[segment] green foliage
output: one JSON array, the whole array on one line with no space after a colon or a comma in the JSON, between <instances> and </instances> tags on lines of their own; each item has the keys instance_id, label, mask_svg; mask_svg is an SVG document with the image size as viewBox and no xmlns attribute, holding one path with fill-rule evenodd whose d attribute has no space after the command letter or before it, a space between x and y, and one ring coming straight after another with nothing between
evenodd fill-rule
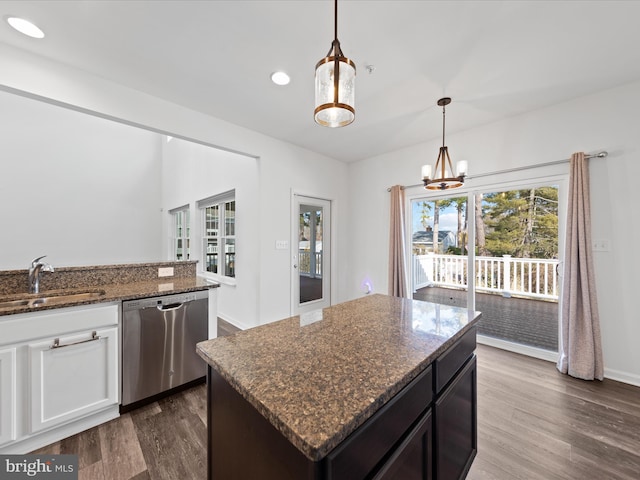
<instances>
[{"instance_id":1,"label":"green foliage","mask_svg":"<svg viewBox=\"0 0 640 480\"><path fill-rule=\"evenodd\" d=\"M483 215L487 229L486 238L486 248L492 257L507 254L520 258L557 258L558 232L558 192L557 187L542 187L537 189L519 190L485 194L483 202Z\"/></svg>"}]
</instances>

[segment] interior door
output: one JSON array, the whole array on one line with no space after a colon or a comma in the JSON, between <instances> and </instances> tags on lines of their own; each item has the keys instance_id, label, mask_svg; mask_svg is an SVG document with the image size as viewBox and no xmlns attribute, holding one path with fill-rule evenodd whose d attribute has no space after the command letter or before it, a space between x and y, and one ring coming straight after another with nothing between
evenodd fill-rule
<instances>
[{"instance_id":1,"label":"interior door","mask_svg":"<svg viewBox=\"0 0 640 480\"><path fill-rule=\"evenodd\" d=\"M292 248L292 313L296 315L318 309L325 308L331 305L330 293L331 289L330 279L331 275L330 267L331 249L330 243L331 233L331 202L328 200L304 196L295 194L293 203Z\"/></svg>"}]
</instances>

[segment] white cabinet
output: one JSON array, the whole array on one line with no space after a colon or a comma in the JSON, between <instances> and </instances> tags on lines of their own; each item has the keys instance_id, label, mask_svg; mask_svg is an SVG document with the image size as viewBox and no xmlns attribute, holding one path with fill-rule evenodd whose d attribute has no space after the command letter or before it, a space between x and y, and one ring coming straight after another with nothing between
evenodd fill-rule
<instances>
[{"instance_id":1,"label":"white cabinet","mask_svg":"<svg viewBox=\"0 0 640 480\"><path fill-rule=\"evenodd\" d=\"M16 348L0 348L0 445L15 440L16 391Z\"/></svg>"},{"instance_id":2,"label":"white cabinet","mask_svg":"<svg viewBox=\"0 0 640 480\"><path fill-rule=\"evenodd\" d=\"M31 313L0 316L0 454L13 453L24 454L117 417L119 413L119 304L98 304L64 308Z\"/></svg>"},{"instance_id":3,"label":"white cabinet","mask_svg":"<svg viewBox=\"0 0 640 480\"><path fill-rule=\"evenodd\" d=\"M28 353L30 369L31 413L30 432L34 433L96 411L118 402L117 363L117 327L112 327L53 338L28 344Z\"/></svg>"}]
</instances>

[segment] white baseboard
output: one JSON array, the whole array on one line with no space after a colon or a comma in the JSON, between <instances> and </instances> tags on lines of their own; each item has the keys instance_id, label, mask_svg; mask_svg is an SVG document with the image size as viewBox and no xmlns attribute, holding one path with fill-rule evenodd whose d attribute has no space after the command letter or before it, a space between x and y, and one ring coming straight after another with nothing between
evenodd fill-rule
<instances>
[{"instance_id":1,"label":"white baseboard","mask_svg":"<svg viewBox=\"0 0 640 480\"><path fill-rule=\"evenodd\" d=\"M226 315L222 314L219 311L217 316L221 319L242 330L246 330L252 327L241 322Z\"/></svg>"},{"instance_id":2,"label":"white baseboard","mask_svg":"<svg viewBox=\"0 0 640 480\"><path fill-rule=\"evenodd\" d=\"M477 341L478 343L525 355L555 363L557 363L559 353L546 350L514 343L494 338L481 335L477 335ZM604 377L608 379L636 386L640 386L640 375L633 374L613 369L604 368Z\"/></svg>"},{"instance_id":3,"label":"white baseboard","mask_svg":"<svg viewBox=\"0 0 640 480\"><path fill-rule=\"evenodd\" d=\"M640 387L640 375L634 374L613 369L605 368L604 373L605 378Z\"/></svg>"}]
</instances>

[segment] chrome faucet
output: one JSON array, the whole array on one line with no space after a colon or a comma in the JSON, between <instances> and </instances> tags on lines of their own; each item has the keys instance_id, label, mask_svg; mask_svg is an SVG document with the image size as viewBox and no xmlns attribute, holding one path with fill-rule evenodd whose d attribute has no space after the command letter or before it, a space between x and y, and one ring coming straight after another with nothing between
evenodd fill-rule
<instances>
[{"instance_id":1,"label":"chrome faucet","mask_svg":"<svg viewBox=\"0 0 640 480\"><path fill-rule=\"evenodd\" d=\"M54 267L47 263L40 261L47 256L46 255L37 258L32 261L29 270L28 284L29 288L29 293L39 293L39 284L40 276L41 272L54 272Z\"/></svg>"}]
</instances>

